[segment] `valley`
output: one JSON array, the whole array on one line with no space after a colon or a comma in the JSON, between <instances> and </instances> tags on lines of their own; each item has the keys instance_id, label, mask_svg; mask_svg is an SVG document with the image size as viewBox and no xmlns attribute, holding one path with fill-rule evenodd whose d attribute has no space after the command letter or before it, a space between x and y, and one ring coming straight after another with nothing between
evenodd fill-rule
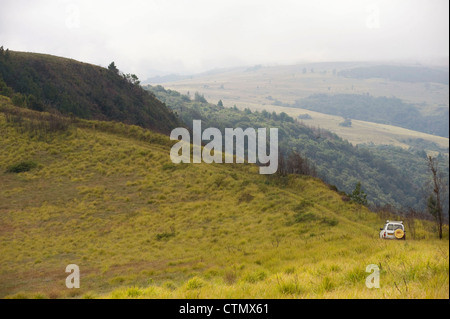
<instances>
[{"instance_id":1,"label":"valley","mask_svg":"<svg viewBox=\"0 0 450 319\"><path fill-rule=\"evenodd\" d=\"M448 138L391 125L353 119L351 128L339 126L344 117L289 106L297 101L318 93L325 94L343 94L366 95L377 97L389 97L394 96L417 107L422 114L432 115L438 112L448 112L448 105L449 90L448 84L440 83L414 82L403 82L379 78L352 78L340 76L340 72L354 68L375 66L376 62L368 63L333 63L302 64L290 66L256 66L252 68L239 68L196 75L189 78L173 82L158 83L169 89L177 90L182 94L200 92L210 103L216 103L221 99L226 107L250 108L251 110L284 112L295 118L303 114L309 114L311 118L303 121L305 125L327 129L337 134L355 145L373 143L380 145L392 145L409 148L405 140L412 139L421 139L437 144L448 152L449 142Z\"/></svg>"}]
</instances>

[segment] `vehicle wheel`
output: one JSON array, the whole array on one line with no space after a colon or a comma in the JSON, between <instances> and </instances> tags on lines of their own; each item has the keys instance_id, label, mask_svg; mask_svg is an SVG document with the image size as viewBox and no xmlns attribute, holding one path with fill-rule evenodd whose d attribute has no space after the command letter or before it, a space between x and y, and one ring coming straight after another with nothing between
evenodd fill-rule
<instances>
[{"instance_id":1,"label":"vehicle wheel","mask_svg":"<svg viewBox=\"0 0 450 319\"><path fill-rule=\"evenodd\" d=\"M394 236L398 239L404 239L405 235L404 231L401 229L396 229L394 233Z\"/></svg>"}]
</instances>

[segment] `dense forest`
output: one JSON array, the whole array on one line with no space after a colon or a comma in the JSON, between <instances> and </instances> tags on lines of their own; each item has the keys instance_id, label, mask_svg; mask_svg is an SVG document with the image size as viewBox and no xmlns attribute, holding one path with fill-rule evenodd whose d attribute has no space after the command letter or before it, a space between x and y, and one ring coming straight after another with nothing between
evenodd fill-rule
<instances>
[{"instance_id":1,"label":"dense forest","mask_svg":"<svg viewBox=\"0 0 450 319\"><path fill-rule=\"evenodd\" d=\"M399 99L394 97L376 97L365 94L336 94L332 95L326 94L317 94L298 100L291 106L301 108L332 115L338 115L347 118L397 126L422 132L441 136L445 137L449 137L449 108L441 108L438 113L430 115L421 113L415 105L406 103Z\"/></svg>"},{"instance_id":2,"label":"dense forest","mask_svg":"<svg viewBox=\"0 0 450 319\"><path fill-rule=\"evenodd\" d=\"M355 147L347 141L328 131L309 127L303 125L285 113L253 112L249 109L239 110L235 107L231 108L225 108L220 101L217 105L206 102L203 96L196 92L193 97L159 86L148 85L146 88L154 93L159 100L163 101L177 113L185 124L191 127L193 119L202 119L202 128L211 127L216 127L222 130L226 127L277 127L279 131L279 143L281 152L285 153L294 150L309 161L320 178L341 190L350 194L360 180L363 189L368 195L367 199L370 204L379 206L390 205L399 208L413 207L419 209L423 209L425 200L423 195L424 189L429 178L426 166L426 153L415 150L410 151L394 148L388 150L375 147ZM448 173L448 162L445 169Z\"/></svg>"},{"instance_id":3,"label":"dense forest","mask_svg":"<svg viewBox=\"0 0 450 319\"><path fill-rule=\"evenodd\" d=\"M22 106L39 111L47 111L56 110L64 114L77 116L82 118L119 121L130 124L135 124L161 132L168 133L174 127L179 125L177 118L165 105L141 88L138 78L134 75L121 73L113 63L107 68L49 55L18 52L6 50L1 47L0 52L0 94L11 97L15 106Z\"/></svg>"}]
</instances>

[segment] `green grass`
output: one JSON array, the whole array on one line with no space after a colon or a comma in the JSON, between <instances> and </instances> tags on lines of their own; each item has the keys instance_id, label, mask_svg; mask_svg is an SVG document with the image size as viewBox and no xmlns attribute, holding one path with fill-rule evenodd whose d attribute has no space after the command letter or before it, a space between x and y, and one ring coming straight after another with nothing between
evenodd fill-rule
<instances>
[{"instance_id":1,"label":"green grass","mask_svg":"<svg viewBox=\"0 0 450 319\"><path fill-rule=\"evenodd\" d=\"M15 298L449 298L449 256L448 227L444 228L446 240L437 240L431 223L416 221L416 240L384 241L378 239L378 228L385 222L381 217L354 203L342 201L342 197L318 179L305 176L290 176L286 184L280 183L277 178L260 175L254 165L232 164L171 164L169 154L171 142L167 137L136 127L107 122L77 121L63 131L40 133L8 120L5 112L0 112L0 293L0 297ZM365 288L365 267L369 264L378 264L381 269L381 289ZM78 264L81 275L81 289L65 288L65 267L69 264ZM34 169L16 174L6 173L7 168L23 161L34 161L40 164ZM0 110L12 107L8 99L0 99ZM298 220L298 213L311 213L315 218ZM31 119L36 113L27 110L26 116Z\"/></svg>"}]
</instances>

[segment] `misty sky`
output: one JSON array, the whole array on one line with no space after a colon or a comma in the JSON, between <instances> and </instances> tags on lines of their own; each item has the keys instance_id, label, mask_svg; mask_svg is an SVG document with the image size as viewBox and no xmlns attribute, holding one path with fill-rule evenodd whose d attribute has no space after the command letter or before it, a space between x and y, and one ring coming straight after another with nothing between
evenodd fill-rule
<instances>
[{"instance_id":1,"label":"misty sky","mask_svg":"<svg viewBox=\"0 0 450 319\"><path fill-rule=\"evenodd\" d=\"M292 64L302 62L368 60L403 61L429 63L435 61L442 62L449 54L449 0L394 0L380 1L352 0L264 1L226 0L222 1L210 0L104 1L46 1L0 0L0 45L12 50L45 53L67 57L99 65L106 66L112 61L125 73L135 73L143 80L156 73L196 73L216 68L260 64Z\"/></svg>"}]
</instances>

